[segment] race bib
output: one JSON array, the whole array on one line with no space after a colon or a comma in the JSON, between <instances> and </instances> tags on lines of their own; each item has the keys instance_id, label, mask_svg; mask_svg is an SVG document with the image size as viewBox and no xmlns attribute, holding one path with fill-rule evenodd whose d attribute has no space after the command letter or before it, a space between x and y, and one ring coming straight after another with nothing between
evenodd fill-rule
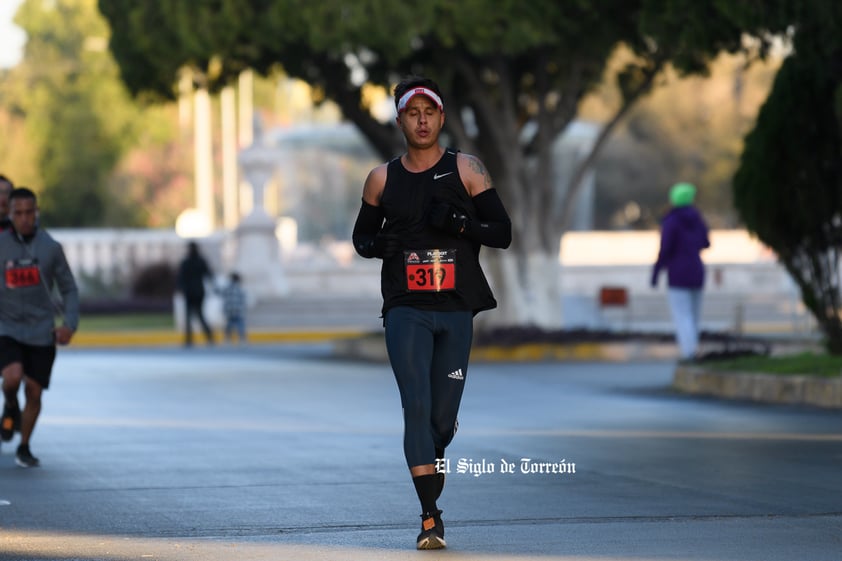
<instances>
[{"instance_id":1,"label":"race bib","mask_svg":"<svg viewBox=\"0 0 842 561\"><path fill-rule=\"evenodd\" d=\"M428 250L412 250L404 252L407 287L408 291L431 291L436 292L454 290L456 285L456 278L455 249L440 250L435 248Z\"/></svg>"},{"instance_id":2,"label":"race bib","mask_svg":"<svg viewBox=\"0 0 842 561\"><path fill-rule=\"evenodd\" d=\"M5 268L5 279L7 288L13 289L38 285L40 282L40 271L38 267L37 261L28 259L17 261L7 261Z\"/></svg>"}]
</instances>

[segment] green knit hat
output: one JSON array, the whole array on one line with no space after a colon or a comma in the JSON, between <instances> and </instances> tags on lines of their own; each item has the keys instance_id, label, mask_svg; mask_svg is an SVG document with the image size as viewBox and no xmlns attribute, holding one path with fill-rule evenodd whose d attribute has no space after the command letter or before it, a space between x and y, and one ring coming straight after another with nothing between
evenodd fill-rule
<instances>
[{"instance_id":1,"label":"green knit hat","mask_svg":"<svg viewBox=\"0 0 842 561\"><path fill-rule=\"evenodd\" d=\"M688 206L693 204L696 192L696 188L693 184L685 182L674 184L670 191L669 196L671 204L675 207Z\"/></svg>"}]
</instances>

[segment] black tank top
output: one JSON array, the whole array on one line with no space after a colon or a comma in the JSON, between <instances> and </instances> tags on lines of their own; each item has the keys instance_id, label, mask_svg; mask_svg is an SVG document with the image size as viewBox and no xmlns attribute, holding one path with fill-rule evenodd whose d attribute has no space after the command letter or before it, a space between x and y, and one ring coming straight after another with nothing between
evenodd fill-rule
<instances>
[{"instance_id":1,"label":"black tank top","mask_svg":"<svg viewBox=\"0 0 842 561\"><path fill-rule=\"evenodd\" d=\"M441 159L430 169L416 173L406 170L399 157L390 161L387 168L387 177L380 203L385 217L384 232L399 235L405 251L383 261L381 272L381 290L383 298L383 313L396 306L409 306L421 309L444 311L471 311L475 314L481 311L495 308L497 304L479 263L480 244L441 231L428 225L427 216L432 206L444 202L456 207L473 220L478 219L474 204L461 179L457 167L457 151L448 148ZM437 255L441 264L435 269L430 263ZM441 282L439 288L431 281L434 276Z\"/></svg>"}]
</instances>

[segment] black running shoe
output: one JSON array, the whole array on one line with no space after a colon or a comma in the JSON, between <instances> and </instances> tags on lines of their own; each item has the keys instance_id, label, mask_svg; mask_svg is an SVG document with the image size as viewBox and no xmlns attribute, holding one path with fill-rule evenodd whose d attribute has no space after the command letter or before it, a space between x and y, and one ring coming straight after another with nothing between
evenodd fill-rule
<instances>
[{"instance_id":1,"label":"black running shoe","mask_svg":"<svg viewBox=\"0 0 842 561\"><path fill-rule=\"evenodd\" d=\"M422 550L442 549L446 547L446 543L444 537L444 527L441 518L442 510L438 510L433 513L425 513L421 515L422 521L422 530L417 539L417 549Z\"/></svg>"},{"instance_id":2,"label":"black running shoe","mask_svg":"<svg viewBox=\"0 0 842 561\"><path fill-rule=\"evenodd\" d=\"M8 403L4 406L2 418L0 421L0 439L7 442L13 438L15 430L20 430L20 420L21 416L19 407L16 405L9 405Z\"/></svg>"},{"instance_id":3,"label":"black running shoe","mask_svg":"<svg viewBox=\"0 0 842 561\"><path fill-rule=\"evenodd\" d=\"M20 445L17 450L16 458L16 462L18 466L26 468L37 467L40 465L39 459L33 456L30 451L28 445Z\"/></svg>"}]
</instances>

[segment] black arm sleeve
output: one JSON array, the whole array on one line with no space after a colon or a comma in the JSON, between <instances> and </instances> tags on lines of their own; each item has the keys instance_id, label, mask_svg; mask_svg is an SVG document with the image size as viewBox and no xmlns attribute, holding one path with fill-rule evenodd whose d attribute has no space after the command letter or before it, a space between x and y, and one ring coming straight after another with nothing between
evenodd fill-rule
<instances>
[{"instance_id":1,"label":"black arm sleeve","mask_svg":"<svg viewBox=\"0 0 842 561\"><path fill-rule=\"evenodd\" d=\"M512 236L511 229L511 221L495 189L492 188L484 191L472 198L477 210L479 220L473 220L467 223L462 236L471 240L487 246L505 249L510 245Z\"/></svg>"},{"instance_id":2,"label":"black arm sleeve","mask_svg":"<svg viewBox=\"0 0 842 561\"><path fill-rule=\"evenodd\" d=\"M354 247L358 254L365 258L382 257L377 251L375 247L375 238L382 226L384 217L383 212L381 207L371 205L363 200L355 223L352 236Z\"/></svg>"}]
</instances>

